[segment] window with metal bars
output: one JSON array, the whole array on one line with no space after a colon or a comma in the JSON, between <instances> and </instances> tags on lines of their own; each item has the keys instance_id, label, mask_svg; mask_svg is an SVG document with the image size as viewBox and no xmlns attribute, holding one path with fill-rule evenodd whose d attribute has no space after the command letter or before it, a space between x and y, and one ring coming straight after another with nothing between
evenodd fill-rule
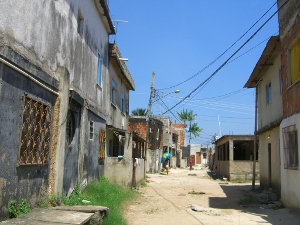
<instances>
[{"instance_id":1,"label":"window with metal bars","mask_svg":"<svg viewBox=\"0 0 300 225\"><path fill-rule=\"evenodd\" d=\"M297 169L299 168L298 153L298 139L297 134L296 125L292 125L282 129L283 137L284 158L284 168L287 169Z\"/></svg>"},{"instance_id":2,"label":"window with metal bars","mask_svg":"<svg viewBox=\"0 0 300 225\"><path fill-rule=\"evenodd\" d=\"M99 159L104 159L105 157L105 146L106 138L106 134L105 130L101 129L100 128L99 135Z\"/></svg>"},{"instance_id":3,"label":"window with metal bars","mask_svg":"<svg viewBox=\"0 0 300 225\"><path fill-rule=\"evenodd\" d=\"M19 154L19 165L43 165L48 164L48 157L50 149L51 126L52 122L51 114L51 110L49 106L25 96L24 99L24 105L22 113L22 117L21 136Z\"/></svg>"}]
</instances>

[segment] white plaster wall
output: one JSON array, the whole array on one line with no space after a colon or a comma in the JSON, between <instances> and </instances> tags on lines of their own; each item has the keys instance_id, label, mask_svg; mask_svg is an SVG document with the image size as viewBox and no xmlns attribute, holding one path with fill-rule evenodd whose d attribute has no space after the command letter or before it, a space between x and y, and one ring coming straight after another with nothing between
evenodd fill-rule
<instances>
[{"instance_id":1,"label":"white plaster wall","mask_svg":"<svg viewBox=\"0 0 300 225\"><path fill-rule=\"evenodd\" d=\"M283 141L281 141L280 146L282 158L281 156L281 199L284 205L289 208L293 208L299 210L300 210L300 196L299 192L300 180L300 174L299 170L284 169L284 160ZM298 131L298 158L299 156L299 152L300 148L299 144L300 136L299 127L300 129L300 114L297 114L285 119L281 122L280 129L280 136L282 140L282 128L295 124ZM300 162L299 158L298 159Z\"/></svg>"},{"instance_id":2,"label":"white plaster wall","mask_svg":"<svg viewBox=\"0 0 300 225\"><path fill-rule=\"evenodd\" d=\"M274 61L274 66L270 67L266 74L264 76L261 82L259 82L258 91L258 130L282 117L283 113L282 106L282 97L280 91L280 81L279 70L281 67L281 59L280 54L279 54ZM271 81L271 85L272 89L271 92L272 97L272 101L271 103L267 105L266 100L266 87Z\"/></svg>"}]
</instances>

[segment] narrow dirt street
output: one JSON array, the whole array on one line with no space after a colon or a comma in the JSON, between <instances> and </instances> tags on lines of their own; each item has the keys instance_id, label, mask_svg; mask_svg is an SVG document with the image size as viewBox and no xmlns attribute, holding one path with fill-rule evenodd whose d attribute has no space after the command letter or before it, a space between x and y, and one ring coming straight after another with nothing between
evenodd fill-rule
<instances>
[{"instance_id":1,"label":"narrow dirt street","mask_svg":"<svg viewBox=\"0 0 300 225\"><path fill-rule=\"evenodd\" d=\"M218 179L214 180L208 174L208 170L199 168L191 171L187 169L171 169L169 175L155 174L147 174L147 187L138 189L142 194L140 198L128 206L125 215L129 225L168 225L172 224L177 225L188 225L201 224L205 225L230 224L258 224L293 225L300 224L300 213L298 213L286 208L274 209L276 204L250 204L246 202L242 205L238 205L240 200L245 200L249 194L255 195L252 199L256 199L256 196L262 195L262 193L251 192L251 183L239 184L222 181Z\"/></svg>"}]
</instances>

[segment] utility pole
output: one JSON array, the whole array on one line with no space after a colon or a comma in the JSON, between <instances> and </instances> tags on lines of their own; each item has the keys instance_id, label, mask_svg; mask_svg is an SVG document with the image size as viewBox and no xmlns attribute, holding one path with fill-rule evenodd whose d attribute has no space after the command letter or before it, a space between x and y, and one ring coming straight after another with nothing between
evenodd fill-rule
<instances>
[{"instance_id":1,"label":"utility pole","mask_svg":"<svg viewBox=\"0 0 300 225\"><path fill-rule=\"evenodd\" d=\"M149 138L150 118L152 114L152 107L154 95L154 86L155 74L153 71L152 76L152 80L150 90L150 96L149 101L147 114L146 119L147 123L146 132L146 148L145 157L144 172L144 176L146 173L146 168L147 154L149 146Z\"/></svg>"},{"instance_id":2,"label":"utility pole","mask_svg":"<svg viewBox=\"0 0 300 225\"><path fill-rule=\"evenodd\" d=\"M255 190L255 182L256 162L256 158L257 142L257 101L258 91L258 87L256 84L255 104L255 120L254 137L254 146L253 159L253 163L252 180L252 190ZM258 82L257 83L258 85Z\"/></svg>"}]
</instances>

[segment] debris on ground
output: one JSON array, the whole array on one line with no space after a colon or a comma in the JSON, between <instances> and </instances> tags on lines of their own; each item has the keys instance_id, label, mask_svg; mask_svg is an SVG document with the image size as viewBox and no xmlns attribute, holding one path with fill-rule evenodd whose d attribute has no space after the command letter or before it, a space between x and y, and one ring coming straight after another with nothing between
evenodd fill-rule
<instances>
[{"instance_id":1,"label":"debris on ground","mask_svg":"<svg viewBox=\"0 0 300 225\"><path fill-rule=\"evenodd\" d=\"M192 210L195 211L200 212L204 212L205 210L196 205L192 204L191 207Z\"/></svg>"},{"instance_id":2,"label":"debris on ground","mask_svg":"<svg viewBox=\"0 0 300 225\"><path fill-rule=\"evenodd\" d=\"M199 192L197 192L193 190L193 191L187 193L189 194L198 195L202 195L206 193L201 191Z\"/></svg>"}]
</instances>

